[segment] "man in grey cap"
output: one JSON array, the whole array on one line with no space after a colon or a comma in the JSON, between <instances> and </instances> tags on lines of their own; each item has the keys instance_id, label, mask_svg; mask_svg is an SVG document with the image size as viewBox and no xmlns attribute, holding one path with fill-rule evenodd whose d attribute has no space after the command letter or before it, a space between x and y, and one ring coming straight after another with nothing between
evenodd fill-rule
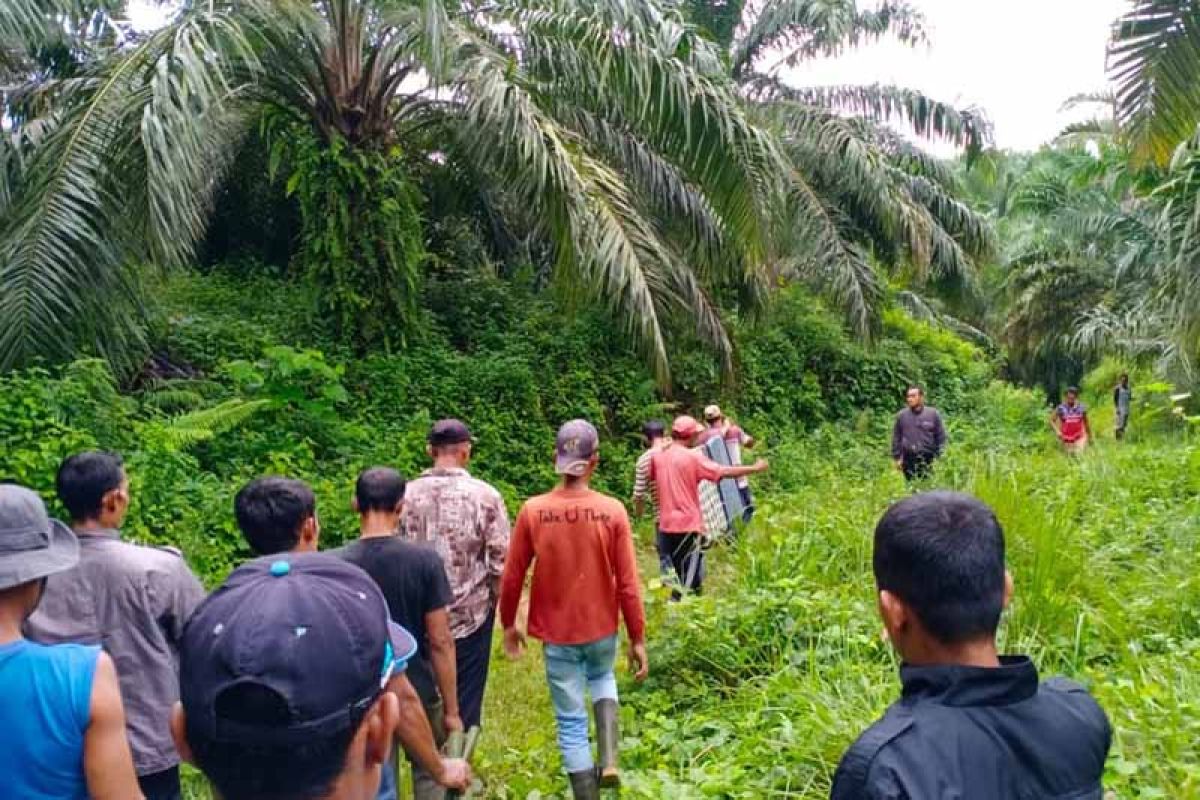
<instances>
[{"instance_id":1,"label":"man in grey cap","mask_svg":"<svg viewBox=\"0 0 1200 800\"><path fill-rule=\"evenodd\" d=\"M122 541L119 530L129 506L129 482L119 455L91 450L66 458L56 476L57 494L71 516L72 526L79 539L80 564L49 579L41 606L27 623L26 634L42 643L76 642L102 645L117 665L127 714L128 736L142 791L149 800L178 800L181 795L177 754L169 729L169 711L178 698L177 651L184 624L206 593L177 550L164 547L145 547Z\"/></svg>"},{"instance_id":2,"label":"man in grey cap","mask_svg":"<svg viewBox=\"0 0 1200 800\"><path fill-rule=\"evenodd\" d=\"M0 706L0 766L5 796L113 800L141 797L125 732L125 717L113 661L97 647L71 644L44 646L25 640L21 628L40 601L47 577L73 568L79 560L79 541L65 525L49 518L40 496L17 485L0 485L0 681L5 697Z\"/></svg>"},{"instance_id":3,"label":"man in grey cap","mask_svg":"<svg viewBox=\"0 0 1200 800\"><path fill-rule=\"evenodd\" d=\"M473 441L468 427L458 419L443 419L433 425L428 438L428 451L434 465L406 486L401 533L409 539L433 545L444 562L453 596L448 609L451 628L455 641L458 699L462 724L467 728L480 724L483 698L488 673L498 589L509 546L510 525L503 499L496 489L467 472Z\"/></svg>"}]
</instances>

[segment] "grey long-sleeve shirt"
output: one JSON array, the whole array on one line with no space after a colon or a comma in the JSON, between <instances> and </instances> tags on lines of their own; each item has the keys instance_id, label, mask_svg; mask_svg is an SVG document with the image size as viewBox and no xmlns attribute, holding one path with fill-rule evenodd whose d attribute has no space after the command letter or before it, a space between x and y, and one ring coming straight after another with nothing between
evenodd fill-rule
<instances>
[{"instance_id":1,"label":"grey long-sleeve shirt","mask_svg":"<svg viewBox=\"0 0 1200 800\"><path fill-rule=\"evenodd\" d=\"M894 427L892 442L892 456L897 460L907 455L916 455L933 456L940 455L946 444L946 433L940 416L936 409L928 406L923 406L918 412L908 408L898 413Z\"/></svg>"},{"instance_id":2,"label":"grey long-sleeve shirt","mask_svg":"<svg viewBox=\"0 0 1200 800\"><path fill-rule=\"evenodd\" d=\"M70 570L50 576L40 605L25 625L30 639L49 644L68 642L101 645L116 667L127 720L127 729L136 772L147 776L175 766L180 762L168 726L173 705L178 699L178 643L185 623L206 593L177 550L136 545L122 541L116 530L80 533L80 563Z\"/></svg>"}]
</instances>

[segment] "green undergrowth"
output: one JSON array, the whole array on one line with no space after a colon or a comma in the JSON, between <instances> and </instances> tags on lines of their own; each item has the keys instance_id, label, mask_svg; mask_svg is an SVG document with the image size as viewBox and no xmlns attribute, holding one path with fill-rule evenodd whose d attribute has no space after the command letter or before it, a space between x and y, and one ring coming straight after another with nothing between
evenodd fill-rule
<instances>
[{"instance_id":1,"label":"green undergrowth","mask_svg":"<svg viewBox=\"0 0 1200 800\"><path fill-rule=\"evenodd\" d=\"M649 593L652 678L641 687L622 680L626 797L827 798L837 760L853 738L899 695L895 658L880 636L870 570L871 531L881 511L909 490L888 465L879 439L829 432L773 451L773 465L804 473L802 482L764 497L758 520L737 546L714 550L708 595L671 608L653 588ZM994 507L1005 527L1017 595L1001 629L1003 650L1032 654L1044 675L1063 674L1088 685L1108 712L1116 731L1105 784L1119 798L1200 798L1200 582L1195 573L1195 554L1200 537L1200 445L1181 428L1133 434L1122 444L1105 435L1085 458L1067 459L1050 443L1041 409L1023 393L996 387L971 420L952 426L952 452L926 486L972 491ZM517 760L488 764L506 769L491 775L494 797L567 796L551 738L539 735ZM532 714L548 726L546 691L526 674L533 702L493 703L490 729L500 735ZM1094 415L1097 429L1107 428L1110 415L1104 409Z\"/></svg>"},{"instance_id":2,"label":"green undergrowth","mask_svg":"<svg viewBox=\"0 0 1200 800\"><path fill-rule=\"evenodd\" d=\"M720 401L762 443L773 469L755 481L762 511L739 545L714 550L707 596L670 607L656 579L650 525L640 525L653 675L642 687L623 682L624 763L629 797L822 797L842 750L897 694L894 658L879 638L869 571L870 531L885 505L908 491L886 457L890 421L907 381L922 381L946 416L952 447L931 484L973 491L995 506L1008 531L1018 598L1002 630L1009 649L1033 653L1045 671L1064 673L1091 685L1115 722L1116 737L1107 780L1120 797L1199 797L1200 589L1195 573L1200 457L1170 399L1170 387L1137 382L1133 431L1124 444L1105 436L1087 457L1069 461L1051 446L1044 406L1031 393L987 382L993 366L986 354L945 333L890 311L872 349L854 342L801 290L782 292L761 320L730 325L738 347L737 375L723 383L707 353L686 347L676 354L673 394L665 398L634 354L594 314L565 312L540 293L476 275L447 275L429 282L424 304L431 311L406 350L355 357L334 345L299 289L266 273L179 275L162 288L155 363L138 375L114 375L98 360L0 375L0 478L36 487L53 504L54 468L69 453L94 446L125 454L132 485L129 538L177 545L210 587L249 555L232 521L233 493L250 478L271 473L299 476L315 487L326 548L354 534L349 496L356 472L372 463L392 464L412 475L425 465L424 434L437 416L463 416L478 436L473 471L498 486L513 512L522 500L554 484L550 455L555 426L576 415L594 419L603 435L599 489L627 498L643 420ZM492 798L561 797L564 790L547 692L536 652L520 663L503 662L498 645L478 766ZM1098 430L1110 429L1106 372L1087 383ZM207 796L192 775L188 798Z\"/></svg>"}]
</instances>

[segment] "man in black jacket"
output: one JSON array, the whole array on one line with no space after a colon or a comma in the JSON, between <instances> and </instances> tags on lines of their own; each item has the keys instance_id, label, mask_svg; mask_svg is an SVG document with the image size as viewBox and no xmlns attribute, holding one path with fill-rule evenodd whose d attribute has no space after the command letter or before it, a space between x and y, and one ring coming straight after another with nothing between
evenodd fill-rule
<instances>
[{"instance_id":1,"label":"man in black jacket","mask_svg":"<svg viewBox=\"0 0 1200 800\"><path fill-rule=\"evenodd\" d=\"M831 796L833 800L937 799L1006 800L1017 798L1101 800L1101 778L1112 731L1104 712L1081 686L1060 678L1040 684L1035 666L1024 656L998 656L994 639L1000 616L1012 593L1012 581L1005 568L1003 531L992 511L979 500L959 493L933 492L904 499L886 511L875 531L873 566L879 591L878 605L888 636L902 658L902 697L850 747L838 767Z\"/></svg>"}]
</instances>

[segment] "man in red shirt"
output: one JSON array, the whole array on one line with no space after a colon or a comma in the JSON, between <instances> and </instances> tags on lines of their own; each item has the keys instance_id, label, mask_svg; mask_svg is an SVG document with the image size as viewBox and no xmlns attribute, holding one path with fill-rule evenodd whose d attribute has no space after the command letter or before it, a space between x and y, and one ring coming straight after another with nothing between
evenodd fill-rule
<instances>
[{"instance_id":1,"label":"man in red shirt","mask_svg":"<svg viewBox=\"0 0 1200 800\"><path fill-rule=\"evenodd\" d=\"M706 480L714 482L727 478L737 478L766 471L768 464L763 458L748 466L723 466L709 459L700 451L690 449L689 445L701 430L699 423L690 416L679 416L672 424L672 443L654 454L650 466L650 476L656 485L659 507L657 532L659 552L670 553L673 565L681 584L686 590L700 592L704 574L704 554L701 545L701 533L704 528L699 492L700 482ZM682 599L678 590L672 593L672 600Z\"/></svg>"},{"instance_id":2,"label":"man in red shirt","mask_svg":"<svg viewBox=\"0 0 1200 800\"><path fill-rule=\"evenodd\" d=\"M517 611L527 569L535 558L528 618L528 634L543 641L546 673L557 721L559 746L575 798L599 799L599 788L620 785L617 764L617 687L613 671L617 646L618 611L624 619L630 643L630 659L637 680L643 680L648 673L640 583L629 519L622 503L589 488L589 480L598 465L598 435L593 425L581 419L565 423L557 433L556 470L563 478L553 491L528 500L519 512L501 584L499 607L506 655L517 659L524 650L525 637L516 627ZM595 768L589 741L585 691L590 691L595 711L600 767Z\"/></svg>"}]
</instances>

